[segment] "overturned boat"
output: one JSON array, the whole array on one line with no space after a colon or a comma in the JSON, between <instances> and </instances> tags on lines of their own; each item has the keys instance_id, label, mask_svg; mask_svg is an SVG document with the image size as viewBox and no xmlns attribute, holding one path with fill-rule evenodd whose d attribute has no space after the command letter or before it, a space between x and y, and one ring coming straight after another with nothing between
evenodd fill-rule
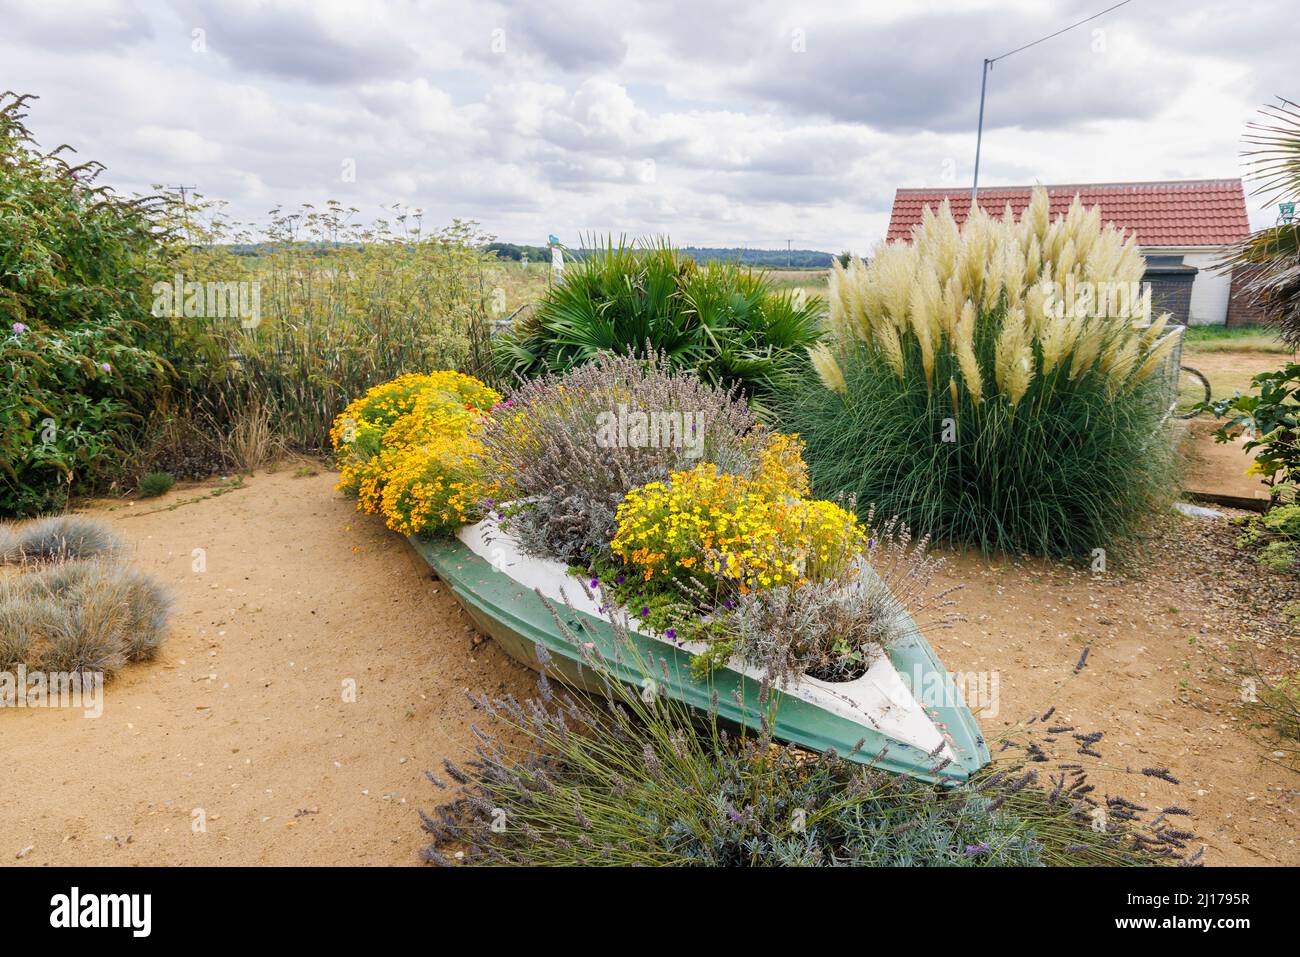
<instances>
[{"instance_id":1,"label":"overturned boat","mask_svg":"<svg viewBox=\"0 0 1300 957\"><path fill-rule=\"evenodd\" d=\"M671 641L626 622L635 654L616 654L617 634L610 616L593 597L561 562L523 554L512 537L491 519L461 528L455 538L408 540L452 591L480 631L494 638L513 658L538 670L538 645L550 651L548 669L578 687L597 691L599 682L590 672L571 636L593 643L615 678L640 687L652 679L671 697L703 711L714 705L722 718L757 729L760 719L761 670L733 662L701 680L691 672L691 658L705 646ZM774 737L819 752L831 749L849 760L930 781L963 782L991 759L977 724L951 677L908 615L902 614L902 635L857 678L837 683L804 676L781 685ZM558 627L552 608L571 634ZM644 663L654 662L653 674Z\"/></svg>"}]
</instances>

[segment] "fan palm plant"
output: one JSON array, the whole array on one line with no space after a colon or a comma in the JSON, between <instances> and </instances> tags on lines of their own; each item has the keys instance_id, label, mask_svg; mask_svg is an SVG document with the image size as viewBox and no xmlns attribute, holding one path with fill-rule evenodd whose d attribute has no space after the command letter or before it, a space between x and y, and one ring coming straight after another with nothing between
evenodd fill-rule
<instances>
[{"instance_id":1,"label":"fan palm plant","mask_svg":"<svg viewBox=\"0 0 1300 957\"><path fill-rule=\"evenodd\" d=\"M1267 318L1276 323L1288 344L1300 349L1300 221L1290 220L1255 233L1235 249L1227 264L1246 271L1245 293L1261 305ZM1279 97L1279 102L1260 110L1262 119L1249 125L1246 155L1254 166L1253 177L1258 184L1252 195L1263 195L1267 203L1300 200L1300 105Z\"/></svg>"},{"instance_id":2,"label":"fan palm plant","mask_svg":"<svg viewBox=\"0 0 1300 957\"><path fill-rule=\"evenodd\" d=\"M631 243L609 238L598 242L566 270L563 280L552 287L530 316L497 340L496 357L503 372L531 378L547 372L561 373L604 352L664 356L672 368L694 370L705 382L726 388L736 386L757 405L786 389L808 370L808 349L821 339L821 300L775 291L765 276L734 263L712 262L700 266L664 238Z\"/></svg>"}]
</instances>

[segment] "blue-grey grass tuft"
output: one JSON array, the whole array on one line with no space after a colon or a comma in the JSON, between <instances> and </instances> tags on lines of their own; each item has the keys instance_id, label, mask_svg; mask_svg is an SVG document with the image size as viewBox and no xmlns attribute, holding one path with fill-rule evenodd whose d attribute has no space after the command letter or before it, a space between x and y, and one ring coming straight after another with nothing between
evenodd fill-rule
<instances>
[{"instance_id":1,"label":"blue-grey grass tuft","mask_svg":"<svg viewBox=\"0 0 1300 957\"><path fill-rule=\"evenodd\" d=\"M110 675L126 663L151 659L164 639L173 604L170 594L152 578L140 572L105 559L68 561L39 566L23 573L0 578L0 668L21 664L33 670L52 672L96 671Z\"/></svg>"},{"instance_id":2,"label":"blue-grey grass tuft","mask_svg":"<svg viewBox=\"0 0 1300 957\"><path fill-rule=\"evenodd\" d=\"M45 564L95 558L117 558L124 552L124 542L119 535L103 523L75 516L61 516L36 520L6 528L0 536L0 561L13 564Z\"/></svg>"}]
</instances>

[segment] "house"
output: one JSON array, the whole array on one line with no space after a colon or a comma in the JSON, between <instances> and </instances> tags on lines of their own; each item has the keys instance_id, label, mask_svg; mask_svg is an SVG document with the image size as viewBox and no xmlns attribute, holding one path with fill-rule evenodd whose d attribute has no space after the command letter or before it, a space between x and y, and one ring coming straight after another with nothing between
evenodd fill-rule
<instances>
[{"instance_id":1,"label":"house","mask_svg":"<svg viewBox=\"0 0 1300 957\"><path fill-rule=\"evenodd\" d=\"M1047 185L1052 216L1065 213L1077 194L1086 207L1100 206L1102 220L1135 235L1148 266L1144 281L1151 283L1153 305L1157 311L1168 311L1177 322L1201 325L1238 325L1256 321L1254 311L1244 296L1238 296L1231 272L1215 268L1230 245L1248 237L1250 230L1241 179L1219 179L1151 182ZM910 242L912 227L920 223L925 207L936 208L946 198L956 220L963 223L970 208L970 189L897 189L886 239ZM992 215L1000 216L1009 202L1017 217L1030 202L1031 186L981 188L978 193L979 206Z\"/></svg>"}]
</instances>

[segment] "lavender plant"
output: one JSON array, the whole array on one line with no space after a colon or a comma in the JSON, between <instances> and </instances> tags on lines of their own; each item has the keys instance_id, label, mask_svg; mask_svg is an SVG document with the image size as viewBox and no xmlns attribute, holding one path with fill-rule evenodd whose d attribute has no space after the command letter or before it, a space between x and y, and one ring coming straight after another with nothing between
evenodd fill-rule
<instances>
[{"instance_id":1,"label":"lavender plant","mask_svg":"<svg viewBox=\"0 0 1300 957\"><path fill-rule=\"evenodd\" d=\"M646 695L613 679L607 662L583 646L556 615L557 623L582 651L587 667L604 679L605 700L596 702L552 685L545 672L538 679L538 696L521 703L511 697L470 696L482 711L529 746L525 758L495 735L474 728L479 741L474 758L461 765L445 761L443 771L456 785L454 797L421 818L432 840L424 855L430 863L454 864L453 848L465 863L513 866L574 865L834 866L838 865L1025 866L1149 865L1174 862L1186 840L1166 822L1181 809L1168 808L1146 824L1137 805L1115 798L1101 827L1085 773L1063 768L1049 792L1037 787L1037 771L1020 764L987 771L969 783L947 789L850 763L831 751L820 756L775 744L767 732L728 734L714 710L703 716L663 695ZM772 695L763 727L770 729L778 700ZM656 672L656 662L638 662L648 677ZM443 790L452 787L431 772L429 778ZM635 654L624 630L619 645Z\"/></svg>"},{"instance_id":2,"label":"lavender plant","mask_svg":"<svg viewBox=\"0 0 1300 957\"><path fill-rule=\"evenodd\" d=\"M511 500L509 527L526 551L574 564L609 558L617 506L628 491L704 461L716 463L722 471L747 472L752 466L753 441L747 438L756 423L739 394L705 384L693 373L672 371L662 357L641 358L605 354L561 376L548 374L518 387L481 433L483 464L500 497Z\"/></svg>"}]
</instances>

